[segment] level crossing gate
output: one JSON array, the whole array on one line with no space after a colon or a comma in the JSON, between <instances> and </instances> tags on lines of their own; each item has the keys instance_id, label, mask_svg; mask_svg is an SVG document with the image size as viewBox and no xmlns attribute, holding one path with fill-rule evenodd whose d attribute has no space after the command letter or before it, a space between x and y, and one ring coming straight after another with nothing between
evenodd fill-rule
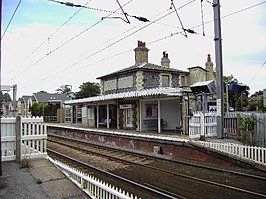
<instances>
[{"instance_id":1,"label":"level crossing gate","mask_svg":"<svg viewBox=\"0 0 266 199\"><path fill-rule=\"evenodd\" d=\"M15 160L19 161L26 158L30 159L47 157L47 129L46 124L43 123L43 117L27 117L29 118L18 116L17 118L13 117L1 118L1 155L2 161L10 161Z\"/></svg>"}]
</instances>

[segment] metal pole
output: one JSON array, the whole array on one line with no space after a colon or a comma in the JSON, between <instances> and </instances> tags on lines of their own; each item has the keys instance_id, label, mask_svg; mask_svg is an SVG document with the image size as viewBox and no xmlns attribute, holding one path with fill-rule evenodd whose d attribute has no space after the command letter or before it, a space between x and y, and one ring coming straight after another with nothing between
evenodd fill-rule
<instances>
[{"instance_id":1,"label":"metal pole","mask_svg":"<svg viewBox=\"0 0 266 199\"><path fill-rule=\"evenodd\" d=\"M13 116L16 117L17 115L18 110L17 109L17 104L16 100L17 96L17 84L16 84L12 86L13 90Z\"/></svg>"},{"instance_id":2,"label":"metal pole","mask_svg":"<svg viewBox=\"0 0 266 199\"><path fill-rule=\"evenodd\" d=\"M229 96L228 85L228 81L226 81L226 112L229 113Z\"/></svg>"},{"instance_id":3,"label":"metal pole","mask_svg":"<svg viewBox=\"0 0 266 199\"><path fill-rule=\"evenodd\" d=\"M218 0L213 0L214 21L214 31L215 35L214 39L215 43L215 48L216 68L216 74L217 94L217 137L219 138L223 138L224 132L224 110L223 89L223 76L222 55L222 44L221 39L222 41L221 34L221 30L220 9L220 1Z\"/></svg>"},{"instance_id":4,"label":"metal pole","mask_svg":"<svg viewBox=\"0 0 266 199\"><path fill-rule=\"evenodd\" d=\"M63 104L61 99L60 104L60 122L63 123L63 113L62 104Z\"/></svg>"},{"instance_id":5,"label":"metal pole","mask_svg":"<svg viewBox=\"0 0 266 199\"><path fill-rule=\"evenodd\" d=\"M0 176L2 176L2 154L1 150L2 152L1 136L2 134L1 119L2 116L0 114L0 153L1 151L0 160ZM2 0L0 0L0 33L2 33ZM2 50L2 41L0 41L0 88L1 86L1 65L2 61L1 56L2 52L1 48ZM2 109L2 103L0 100L0 109Z\"/></svg>"}]
</instances>

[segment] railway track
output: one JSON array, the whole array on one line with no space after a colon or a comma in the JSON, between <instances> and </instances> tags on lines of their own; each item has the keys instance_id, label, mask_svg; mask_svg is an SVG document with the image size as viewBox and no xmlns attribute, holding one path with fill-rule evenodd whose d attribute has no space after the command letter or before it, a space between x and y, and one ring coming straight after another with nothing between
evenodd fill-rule
<instances>
[{"instance_id":1,"label":"railway track","mask_svg":"<svg viewBox=\"0 0 266 199\"><path fill-rule=\"evenodd\" d=\"M224 198L266 198L266 191L263 185L265 184L266 180L265 176L260 176L242 173L234 171L218 169L195 164L196 163L191 164L178 161L164 160L145 156L133 153L106 148L89 144L76 139L72 139L59 136L55 136L49 135L48 146L59 150L60 146L62 151L73 150L73 154L77 154L77 152L84 154L88 154L91 156L100 157L106 161L104 162L112 161L113 168L107 168L102 166L106 170L110 170L114 173L120 176L124 176L138 182L151 188L156 186L157 190L164 190L164 193L171 193L170 195L174 196L192 198L210 198L217 197L217 195L224 196Z\"/></svg>"},{"instance_id":2,"label":"railway track","mask_svg":"<svg viewBox=\"0 0 266 199\"><path fill-rule=\"evenodd\" d=\"M48 150L49 156L53 159L55 159L68 165L73 168L78 168L79 171L85 173L92 173L97 175L97 177L102 176L100 177L108 176L108 177L110 181L110 177L115 179L116 182L121 181L122 182L117 185L122 184L123 188L126 186L128 187L130 185L134 186L134 190L138 193L142 193L139 195L145 198L165 198L174 199L178 198L187 199L181 195L177 195L173 193L167 192L163 190L160 190L160 188L153 186L146 186L142 184L133 181L103 170L90 165L76 159L49 149ZM96 174L97 172L101 174L99 175Z\"/></svg>"}]
</instances>

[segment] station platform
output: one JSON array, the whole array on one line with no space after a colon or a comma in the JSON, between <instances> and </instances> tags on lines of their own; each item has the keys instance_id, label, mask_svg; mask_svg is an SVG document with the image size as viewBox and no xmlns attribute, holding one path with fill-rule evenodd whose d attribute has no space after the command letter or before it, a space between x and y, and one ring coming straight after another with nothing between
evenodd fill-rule
<instances>
[{"instance_id":1,"label":"station platform","mask_svg":"<svg viewBox=\"0 0 266 199\"><path fill-rule=\"evenodd\" d=\"M0 198L3 199L61 199L63 198L70 199L72 198L79 199L91 198L86 194L79 188L70 180L56 167L47 159L40 159L38 160L30 160L30 167L21 169L19 163L15 162L17 161L2 162L2 176L0 176Z\"/></svg>"}]
</instances>

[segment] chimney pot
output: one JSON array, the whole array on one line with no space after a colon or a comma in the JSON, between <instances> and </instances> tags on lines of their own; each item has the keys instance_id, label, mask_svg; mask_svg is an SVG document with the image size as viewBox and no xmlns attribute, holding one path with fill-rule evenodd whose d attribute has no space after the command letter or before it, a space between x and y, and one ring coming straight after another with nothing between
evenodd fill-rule
<instances>
[{"instance_id":1,"label":"chimney pot","mask_svg":"<svg viewBox=\"0 0 266 199\"><path fill-rule=\"evenodd\" d=\"M145 47L146 46L145 42L139 41L138 42L138 47Z\"/></svg>"},{"instance_id":2,"label":"chimney pot","mask_svg":"<svg viewBox=\"0 0 266 199\"><path fill-rule=\"evenodd\" d=\"M210 62L211 62L211 56L212 55L208 54L207 61Z\"/></svg>"},{"instance_id":3,"label":"chimney pot","mask_svg":"<svg viewBox=\"0 0 266 199\"><path fill-rule=\"evenodd\" d=\"M163 53L163 57L161 59L161 66L169 68L170 66L170 61L168 57L168 52L167 54L165 50Z\"/></svg>"}]
</instances>

